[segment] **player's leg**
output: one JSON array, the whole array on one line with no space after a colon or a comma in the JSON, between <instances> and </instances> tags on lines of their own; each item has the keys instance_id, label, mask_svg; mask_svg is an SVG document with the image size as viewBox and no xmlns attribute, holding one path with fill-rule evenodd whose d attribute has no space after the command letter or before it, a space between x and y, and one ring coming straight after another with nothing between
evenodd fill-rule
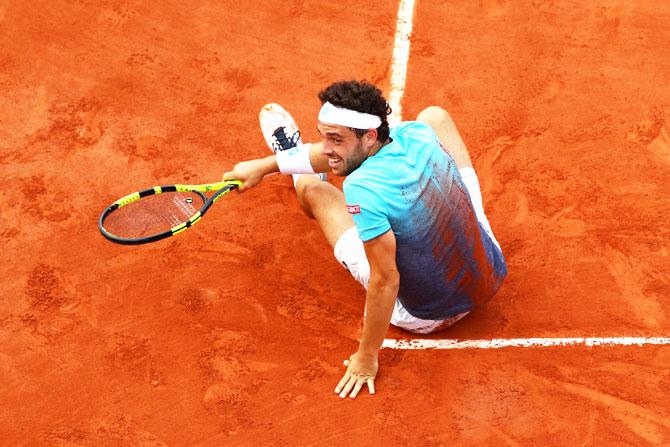
<instances>
[{"instance_id":1,"label":"player's leg","mask_svg":"<svg viewBox=\"0 0 670 447\"><path fill-rule=\"evenodd\" d=\"M344 194L338 188L311 175L301 175L296 179L295 186L298 200L305 213L316 220L330 245L334 247L337 241L343 233L349 229L354 227L353 219L346 209Z\"/></svg>"},{"instance_id":2,"label":"player's leg","mask_svg":"<svg viewBox=\"0 0 670 447\"><path fill-rule=\"evenodd\" d=\"M437 135L445 150L450 153L456 163L457 168L460 169L473 166L469 153L459 133L453 120L446 110L437 106L429 106L421 111L417 116L417 120L425 123L431 126Z\"/></svg>"},{"instance_id":3,"label":"player's leg","mask_svg":"<svg viewBox=\"0 0 670 447\"><path fill-rule=\"evenodd\" d=\"M354 278L366 288L369 282L370 270L364 247L352 218L346 209L344 194L338 188L311 175L301 175L295 183L298 199L305 213L316 220L328 242L333 248L335 257L350 273Z\"/></svg>"},{"instance_id":4,"label":"player's leg","mask_svg":"<svg viewBox=\"0 0 670 447\"><path fill-rule=\"evenodd\" d=\"M369 267L362 242L359 237L352 218L346 209L344 195L338 188L324 181L320 175L293 175L294 184L298 200L305 213L316 220L328 242L334 249L335 257L344 267L348 269L354 278L366 287L369 279ZM278 104L268 104L261 109L259 116L262 131L267 144L273 152L291 149L301 143L300 133L295 122L289 113Z\"/></svg>"},{"instance_id":5,"label":"player's leg","mask_svg":"<svg viewBox=\"0 0 670 447\"><path fill-rule=\"evenodd\" d=\"M339 189L325 182L325 174L294 174L293 179L299 203L307 215L315 219L320 226L329 244L334 246L341 235L348 229L354 227L353 220L346 210L344 195ZM262 132L268 147L274 152L289 150L302 143L299 130L293 118L287 110L275 103L264 105L259 114L259 119Z\"/></svg>"},{"instance_id":6,"label":"player's leg","mask_svg":"<svg viewBox=\"0 0 670 447\"><path fill-rule=\"evenodd\" d=\"M475 171L468 151L459 133L453 120L446 110L437 106L429 106L421 111L417 117L417 121L425 122L431 126L438 136L445 150L450 153L454 160L461 176L463 182L471 199L478 220L483 226L486 232L491 238L495 245L501 248L491 229L490 224L484 212L483 203L479 181Z\"/></svg>"}]
</instances>

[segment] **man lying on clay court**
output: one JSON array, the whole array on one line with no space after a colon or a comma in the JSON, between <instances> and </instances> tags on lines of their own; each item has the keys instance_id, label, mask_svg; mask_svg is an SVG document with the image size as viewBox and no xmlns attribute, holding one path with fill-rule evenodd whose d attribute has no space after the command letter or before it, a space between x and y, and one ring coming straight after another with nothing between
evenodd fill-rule
<instances>
[{"instance_id":1,"label":"man lying on clay court","mask_svg":"<svg viewBox=\"0 0 670 447\"><path fill-rule=\"evenodd\" d=\"M378 353L390 323L411 332L425 334L448 328L469 313L474 305L485 303L496 293L507 273L505 260L484 212L479 184L468 152L452 120L445 110L434 106L424 109L415 121L403 122L390 130L387 119L390 109L380 90L367 82L349 81L334 83L318 94L322 103L317 126L323 142L303 145L295 122L289 113L277 104L268 104L259 112L262 134L275 155L238 163L222 179L240 179L244 184L240 191L256 186L267 174L277 172L291 174L299 202L307 215L317 220L338 261L367 289L362 337L358 350L345 363L347 370L335 389L339 396L355 398L366 383L372 395L378 367ZM342 191L323 180L328 171L346 177Z\"/></svg>"}]
</instances>

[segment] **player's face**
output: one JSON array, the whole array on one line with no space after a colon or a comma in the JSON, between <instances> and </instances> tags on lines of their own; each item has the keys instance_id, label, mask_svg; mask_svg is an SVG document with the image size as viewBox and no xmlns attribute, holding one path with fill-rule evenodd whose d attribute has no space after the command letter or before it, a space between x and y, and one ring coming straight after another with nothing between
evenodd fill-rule
<instances>
[{"instance_id":1,"label":"player's face","mask_svg":"<svg viewBox=\"0 0 670 447\"><path fill-rule=\"evenodd\" d=\"M345 176L349 174L359 167L368 156L370 148L365 137L359 138L354 131L347 127L336 125L326 124L319 122L317 127L323 141L323 148L322 153L329 157L329 166L332 172L338 176Z\"/></svg>"}]
</instances>

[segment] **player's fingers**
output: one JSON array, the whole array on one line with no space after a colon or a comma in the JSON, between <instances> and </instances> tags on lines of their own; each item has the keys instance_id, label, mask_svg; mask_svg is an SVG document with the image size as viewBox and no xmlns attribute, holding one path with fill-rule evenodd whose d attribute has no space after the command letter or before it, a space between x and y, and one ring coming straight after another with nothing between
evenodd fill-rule
<instances>
[{"instance_id":1,"label":"player's fingers","mask_svg":"<svg viewBox=\"0 0 670 447\"><path fill-rule=\"evenodd\" d=\"M233 180L238 180L235 176L233 171L229 171L224 173L222 177L222 181ZM243 183L242 185L235 189L239 190L237 191L242 191L245 189L245 185Z\"/></svg>"},{"instance_id":2,"label":"player's fingers","mask_svg":"<svg viewBox=\"0 0 670 447\"><path fill-rule=\"evenodd\" d=\"M353 376L351 376L342 391L339 395L340 398L345 398L349 393L356 383L357 382L357 378Z\"/></svg>"},{"instance_id":3,"label":"player's fingers","mask_svg":"<svg viewBox=\"0 0 670 447\"><path fill-rule=\"evenodd\" d=\"M367 383L370 394L375 394L374 378L368 378L367 381Z\"/></svg>"},{"instance_id":4,"label":"player's fingers","mask_svg":"<svg viewBox=\"0 0 670 447\"><path fill-rule=\"evenodd\" d=\"M339 382L334 391L336 393L340 393L345 384L347 383L350 377L350 375L347 371L347 373L345 373L341 380Z\"/></svg>"},{"instance_id":5,"label":"player's fingers","mask_svg":"<svg viewBox=\"0 0 670 447\"><path fill-rule=\"evenodd\" d=\"M226 172L223 176L222 181L231 180L240 180L238 175L233 171L229 172ZM235 189L239 192L243 192L254 185L254 183L252 182L243 181L241 185Z\"/></svg>"},{"instance_id":6,"label":"player's fingers","mask_svg":"<svg viewBox=\"0 0 670 447\"><path fill-rule=\"evenodd\" d=\"M357 396L360 391L365 383L366 383L365 379L361 378L359 379L358 379L349 397L353 399Z\"/></svg>"}]
</instances>

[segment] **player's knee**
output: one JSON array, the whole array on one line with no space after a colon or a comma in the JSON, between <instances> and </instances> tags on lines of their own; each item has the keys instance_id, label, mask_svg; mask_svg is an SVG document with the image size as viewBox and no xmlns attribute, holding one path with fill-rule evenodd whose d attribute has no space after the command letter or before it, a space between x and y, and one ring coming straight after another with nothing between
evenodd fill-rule
<instances>
[{"instance_id":1,"label":"player's knee","mask_svg":"<svg viewBox=\"0 0 670 447\"><path fill-rule=\"evenodd\" d=\"M447 122L451 121L451 118L447 111L443 108L438 106L430 106L423 109L418 115L417 120L428 124L434 127Z\"/></svg>"},{"instance_id":2,"label":"player's knee","mask_svg":"<svg viewBox=\"0 0 670 447\"><path fill-rule=\"evenodd\" d=\"M325 182L319 180L315 180L308 178L304 181L300 181L297 185L297 192L298 200L304 212L311 218L313 217L313 209L319 205L320 201L324 200L324 195L328 192L324 190L329 185Z\"/></svg>"},{"instance_id":3,"label":"player's knee","mask_svg":"<svg viewBox=\"0 0 670 447\"><path fill-rule=\"evenodd\" d=\"M313 205L319 202L322 198L324 194L324 186L322 181L310 181L308 182L304 182L300 185L301 187L300 195L303 203L310 205Z\"/></svg>"}]
</instances>

